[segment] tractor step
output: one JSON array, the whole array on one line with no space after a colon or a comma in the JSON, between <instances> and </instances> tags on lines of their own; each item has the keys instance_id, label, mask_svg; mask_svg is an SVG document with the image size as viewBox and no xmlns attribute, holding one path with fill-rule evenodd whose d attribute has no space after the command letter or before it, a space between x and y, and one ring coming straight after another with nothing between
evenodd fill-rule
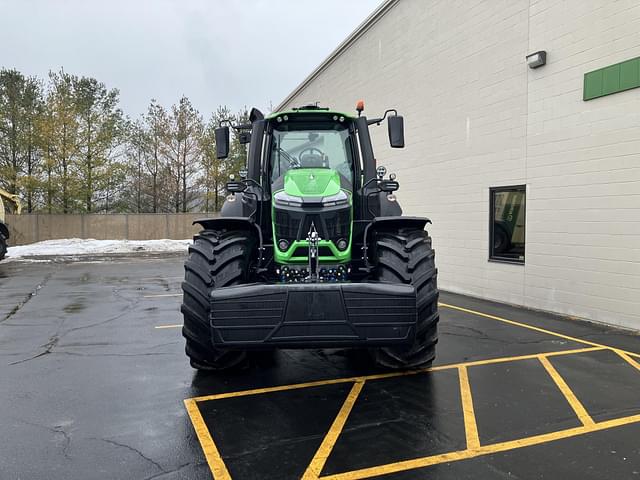
<instances>
[{"instance_id":1,"label":"tractor step","mask_svg":"<svg viewBox=\"0 0 640 480\"><path fill-rule=\"evenodd\" d=\"M416 293L412 285L384 283L311 283L307 284L252 284L214 289L211 294L211 312L210 319L213 344L217 346L244 348L276 347L291 348L354 346L372 346L408 344L414 341L417 318Z\"/></svg>"}]
</instances>

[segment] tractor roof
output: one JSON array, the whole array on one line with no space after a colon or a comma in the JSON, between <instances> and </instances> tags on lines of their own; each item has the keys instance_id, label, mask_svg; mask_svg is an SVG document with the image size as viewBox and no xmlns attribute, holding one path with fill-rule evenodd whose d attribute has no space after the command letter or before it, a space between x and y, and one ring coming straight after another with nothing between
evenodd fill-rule
<instances>
[{"instance_id":1,"label":"tractor roof","mask_svg":"<svg viewBox=\"0 0 640 480\"><path fill-rule=\"evenodd\" d=\"M353 115L342 112L335 111L328 108L324 108L313 105L308 105L298 108L293 108L289 110L285 110L271 113L265 119L272 119L277 117L281 115L287 115L291 117L299 116L303 116L308 117L311 113L311 115L316 114L324 116L333 114L344 117L351 120L355 118Z\"/></svg>"}]
</instances>

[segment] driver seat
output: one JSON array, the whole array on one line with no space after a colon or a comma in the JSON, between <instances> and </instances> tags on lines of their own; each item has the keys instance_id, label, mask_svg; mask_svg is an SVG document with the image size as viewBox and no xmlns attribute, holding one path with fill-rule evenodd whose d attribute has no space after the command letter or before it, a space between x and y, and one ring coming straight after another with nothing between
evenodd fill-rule
<instances>
[{"instance_id":1,"label":"driver seat","mask_svg":"<svg viewBox=\"0 0 640 480\"><path fill-rule=\"evenodd\" d=\"M302 155L299 160L301 168L328 168L328 162L325 155L314 154L309 152L308 154Z\"/></svg>"}]
</instances>

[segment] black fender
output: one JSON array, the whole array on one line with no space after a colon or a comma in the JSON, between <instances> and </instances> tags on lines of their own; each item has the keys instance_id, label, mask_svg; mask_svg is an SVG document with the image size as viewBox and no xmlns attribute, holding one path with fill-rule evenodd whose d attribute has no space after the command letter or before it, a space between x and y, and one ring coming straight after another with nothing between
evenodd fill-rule
<instances>
[{"instance_id":1,"label":"black fender","mask_svg":"<svg viewBox=\"0 0 640 480\"><path fill-rule=\"evenodd\" d=\"M204 229L211 230L244 230L248 232L252 232L258 240L259 247L258 264L258 268L261 267L262 262L264 259L264 249L262 232L259 226L251 218L245 217L216 217L214 218L208 218L198 219L193 222L193 225L200 224Z\"/></svg>"},{"instance_id":2,"label":"black fender","mask_svg":"<svg viewBox=\"0 0 640 480\"><path fill-rule=\"evenodd\" d=\"M373 218L370 225L367 228L371 227L371 229L376 230L407 228L424 229L427 223L431 223L430 219L423 217L401 216L382 216Z\"/></svg>"},{"instance_id":3,"label":"black fender","mask_svg":"<svg viewBox=\"0 0 640 480\"><path fill-rule=\"evenodd\" d=\"M196 219L193 223L193 225L200 224L204 229L217 230L242 229L251 231L255 229L256 225L249 217L216 217L210 218Z\"/></svg>"},{"instance_id":4,"label":"black fender","mask_svg":"<svg viewBox=\"0 0 640 480\"><path fill-rule=\"evenodd\" d=\"M368 250L370 249L369 241L370 237L373 238L372 233L376 231L393 230L397 230L401 228L411 228L421 230L423 230L428 223L431 224L431 220L425 217L397 216L383 216L379 217L374 217L370 223L365 228L363 242L363 258L366 270L371 268L369 260Z\"/></svg>"},{"instance_id":5,"label":"black fender","mask_svg":"<svg viewBox=\"0 0 640 480\"><path fill-rule=\"evenodd\" d=\"M9 239L10 237L9 229L8 228L5 224L0 222L0 233L5 239Z\"/></svg>"}]
</instances>

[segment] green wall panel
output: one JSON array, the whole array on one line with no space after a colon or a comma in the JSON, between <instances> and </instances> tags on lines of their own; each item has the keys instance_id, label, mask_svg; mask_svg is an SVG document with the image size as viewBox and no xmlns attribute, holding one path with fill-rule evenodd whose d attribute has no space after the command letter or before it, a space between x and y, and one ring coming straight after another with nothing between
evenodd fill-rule
<instances>
[{"instance_id":1,"label":"green wall panel","mask_svg":"<svg viewBox=\"0 0 640 480\"><path fill-rule=\"evenodd\" d=\"M585 101L638 87L640 87L640 57L589 72L584 75L584 83L583 98Z\"/></svg>"},{"instance_id":2,"label":"green wall panel","mask_svg":"<svg viewBox=\"0 0 640 480\"><path fill-rule=\"evenodd\" d=\"M637 87L640 83L640 59L635 59L624 62L620 64L620 89L624 90Z\"/></svg>"}]
</instances>

